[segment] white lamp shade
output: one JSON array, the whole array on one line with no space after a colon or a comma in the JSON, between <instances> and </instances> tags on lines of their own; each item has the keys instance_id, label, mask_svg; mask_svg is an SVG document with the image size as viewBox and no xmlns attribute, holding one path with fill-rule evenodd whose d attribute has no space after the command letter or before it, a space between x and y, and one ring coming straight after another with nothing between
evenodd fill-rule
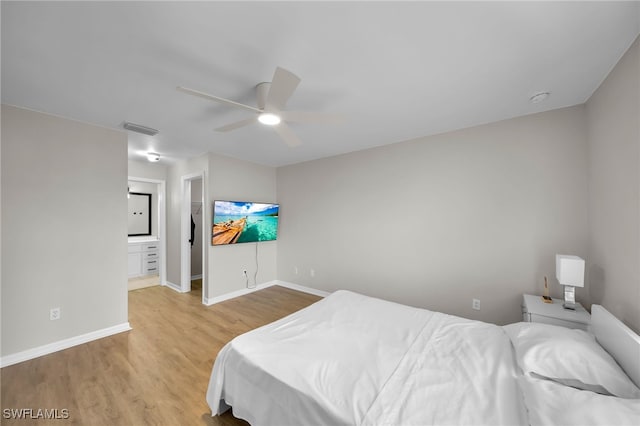
<instances>
[{"instance_id":1,"label":"white lamp shade","mask_svg":"<svg viewBox=\"0 0 640 426\"><path fill-rule=\"evenodd\" d=\"M566 285L578 287L584 287L584 282L585 260L577 256L567 255L558 255L556 257L556 275L558 282L562 285Z\"/></svg>"}]
</instances>

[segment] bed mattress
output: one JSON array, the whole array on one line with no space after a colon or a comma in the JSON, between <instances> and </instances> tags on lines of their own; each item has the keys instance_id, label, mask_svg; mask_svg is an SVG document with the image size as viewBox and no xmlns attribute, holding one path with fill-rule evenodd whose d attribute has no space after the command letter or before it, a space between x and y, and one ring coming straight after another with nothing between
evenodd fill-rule
<instances>
[{"instance_id":1,"label":"bed mattress","mask_svg":"<svg viewBox=\"0 0 640 426\"><path fill-rule=\"evenodd\" d=\"M323 300L284 318L235 338L222 349L215 361L207 393L207 401L214 415L224 412L231 405L235 416L245 419L254 425L294 425L443 424L506 425L527 424L527 417L518 383L518 371L509 339L499 326L406 306L345 291L337 291Z\"/></svg>"}]
</instances>

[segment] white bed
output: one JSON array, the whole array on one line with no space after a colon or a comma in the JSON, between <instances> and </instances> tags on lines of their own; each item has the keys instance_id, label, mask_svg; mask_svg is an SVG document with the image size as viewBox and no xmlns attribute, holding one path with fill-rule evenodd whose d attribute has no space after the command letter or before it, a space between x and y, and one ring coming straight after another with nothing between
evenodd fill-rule
<instances>
[{"instance_id":1,"label":"white bed","mask_svg":"<svg viewBox=\"0 0 640 426\"><path fill-rule=\"evenodd\" d=\"M539 330L530 323L508 328L393 303L345 291L339 291L318 302L285 318L235 338L220 351L214 365L207 393L207 401L214 416L233 406L234 416L248 420L253 425L387 425L466 424L481 425L553 424L554 414L542 409L552 402L562 411L562 402L546 396L571 393L564 398L579 405L588 401L602 413L614 408L617 416L606 417L620 424L640 424L640 399L626 399L603 395L558 384L558 378L545 377L522 363L532 351L526 340L517 336ZM640 338L626 328L625 344L614 338L614 351L640 354ZM597 307L593 313L593 322L612 324L615 330L622 329L614 317L602 319ZM608 388L620 386L620 392L629 391L634 397L637 389L633 383L616 382ZM569 424L572 417L557 417L557 424ZM630 356L630 362L629 371L637 367ZM589 383L592 391L599 384ZM570 392L578 392L579 398Z\"/></svg>"}]
</instances>

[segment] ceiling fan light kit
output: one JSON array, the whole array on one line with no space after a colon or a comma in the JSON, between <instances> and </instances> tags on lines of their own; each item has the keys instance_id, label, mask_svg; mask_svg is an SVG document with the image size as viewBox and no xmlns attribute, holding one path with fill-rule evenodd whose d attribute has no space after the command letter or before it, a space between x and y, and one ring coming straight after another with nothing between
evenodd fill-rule
<instances>
[{"instance_id":1,"label":"ceiling fan light kit","mask_svg":"<svg viewBox=\"0 0 640 426\"><path fill-rule=\"evenodd\" d=\"M281 122L281 118L277 115L272 113L263 113L258 116L258 120L263 124L272 126L275 125L279 124Z\"/></svg>"},{"instance_id":2,"label":"ceiling fan light kit","mask_svg":"<svg viewBox=\"0 0 640 426\"><path fill-rule=\"evenodd\" d=\"M227 132L259 122L273 127L276 132L285 143L292 148L301 144L300 140L286 122L327 123L342 121L335 115L329 115L324 113L288 111L283 108L296 89L301 80L294 74L278 66L275 71L271 82L263 82L256 85L257 107L247 105L192 89L180 86L176 89L185 93L246 110L250 111L257 115L214 129L219 132Z\"/></svg>"}]
</instances>

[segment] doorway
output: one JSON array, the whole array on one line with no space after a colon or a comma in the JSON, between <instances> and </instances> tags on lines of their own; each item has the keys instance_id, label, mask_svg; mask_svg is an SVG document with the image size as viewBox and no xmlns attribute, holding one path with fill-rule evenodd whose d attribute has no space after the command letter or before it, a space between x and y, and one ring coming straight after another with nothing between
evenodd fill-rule
<instances>
[{"instance_id":1,"label":"doorway","mask_svg":"<svg viewBox=\"0 0 640 426\"><path fill-rule=\"evenodd\" d=\"M191 251L191 293L202 292L202 278L203 260L202 256L203 248L203 211L202 188L202 179L196 179L191 181L191 233L190 237Z\"/></svg>"},{"instance_id":2,"label":"doorway","mask_svg":"<svg viewBox=\"0 0 640 426\"><path fill-rule=\"evenodd\" d=\"M132 194L142 194L148 196L149 216L145 222L148 228L142 233L129 232L128 243L129 261L129 290L155 285L166 285L166 226L165 222L166 212L166 185L164 180L128 176L128 199L131 200Z\"/></svg>"},{"instance_id":3,"label":"doorway","mask_svg":"<svg viewBox=\"0 0 640 426\"><path fill-rule=\"evenodd\" d=\"M202 303L206 303L207 297L206 272L206 250L207 246L205 236L207 227L206 222L205 184L204 171L193 174L182 176L181 252L181 292L201 292Z\"/></svg>"}]
</instances>

